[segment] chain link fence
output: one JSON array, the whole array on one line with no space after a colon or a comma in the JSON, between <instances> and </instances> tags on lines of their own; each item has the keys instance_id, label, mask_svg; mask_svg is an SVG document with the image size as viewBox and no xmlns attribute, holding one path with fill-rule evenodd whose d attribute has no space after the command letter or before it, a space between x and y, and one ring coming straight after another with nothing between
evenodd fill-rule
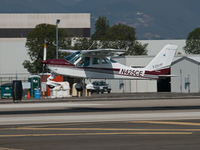
<instances>
[{"instance_id":1,"label":"chain link fence","mask_svg":"<svg viewBox=\"0 0 200 150\"><path fill-rule=\"evenodd\" d=\"M7 83L12 83L13 80L21 80L23 82L27 82L30 75L31 74L25 73L17 73L13 74L12 73L8 74L0 74L0 86Z\"/></svg>"}]
</instances>

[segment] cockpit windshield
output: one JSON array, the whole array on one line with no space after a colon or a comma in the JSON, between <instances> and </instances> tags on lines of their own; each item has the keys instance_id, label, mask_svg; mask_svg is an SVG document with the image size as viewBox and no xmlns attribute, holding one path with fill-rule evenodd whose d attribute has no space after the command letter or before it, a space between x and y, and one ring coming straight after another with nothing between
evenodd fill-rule
<instances>
[{"instance_id":1,"label":"cockpit windshield","mask_svg":"<svg viewBox=\"0 0 200 150\"><path fill-rule=\"evenodd\" d=\"M74 53L73 53L65 57L66 60L74 64L75 61L76 63L76 59L77 61L80 57L81 52L79 51Z\"/></svg>"},{"instance_id":2,"label":"cockpit windshield","mask_svg":"<svg viewBox=\"0 0 200 150\"><path fill-rule=\"evenodd\" d=\"M117 63L117 61L116 61L111 58L110 57L110 62L115 63Z\"/></svg>"}]
</instances>

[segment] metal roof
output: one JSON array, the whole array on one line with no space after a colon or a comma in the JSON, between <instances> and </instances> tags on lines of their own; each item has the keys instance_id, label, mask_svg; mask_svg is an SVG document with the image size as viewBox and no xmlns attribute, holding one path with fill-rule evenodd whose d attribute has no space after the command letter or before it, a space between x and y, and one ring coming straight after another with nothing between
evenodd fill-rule
<instances>
[{"instance_id":1,"label":"metal roof","mask_svg":"<svg viewBox=\"0 0 200 150\"><path fill-rule=\"evenodd\" d=\"M173 65L182 61L182 60L186 60L196 64L199 65L200 65L200 55L196 55L192 56L184 56L174 61L172 64Z\"/></svg>"}]
</instances>

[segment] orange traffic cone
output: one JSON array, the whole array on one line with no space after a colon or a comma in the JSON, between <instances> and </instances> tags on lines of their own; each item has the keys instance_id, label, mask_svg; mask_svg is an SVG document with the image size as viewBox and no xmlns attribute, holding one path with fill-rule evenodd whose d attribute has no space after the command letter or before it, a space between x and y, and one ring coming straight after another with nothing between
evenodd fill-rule
<instances>
[{"instance_id":1,"label":"orange traffic cone","mask_svg":"<svg viewBox=\"0 0 200 150\"><path fill-rule=\"evenodd\" d=\"M27 98L30 99L30 92L28 90L28 93Z\"/></svg>"}]
</instances>

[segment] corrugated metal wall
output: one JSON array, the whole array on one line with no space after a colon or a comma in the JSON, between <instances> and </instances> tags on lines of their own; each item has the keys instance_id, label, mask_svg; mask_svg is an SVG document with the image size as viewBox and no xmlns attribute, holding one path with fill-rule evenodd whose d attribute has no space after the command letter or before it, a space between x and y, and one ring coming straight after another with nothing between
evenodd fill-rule
<instances>
[{"instance_id":1,"label":"corrugated metal wall","mask_svg":"<svg viewBox=\"0 0 200 150\"><path fill-rule=\"evenodd\" d=\"M200 79L199 69L200 66L196 63L192 61L186 60L188 59L184 59L174 64L173 65L171 69L171 74L176 75L178 75L178 77L173 77L171 80L171 88L172 92L189 93L189 92L193 93L200 92L199 77Z\"/></svg>"}]
</instances>

